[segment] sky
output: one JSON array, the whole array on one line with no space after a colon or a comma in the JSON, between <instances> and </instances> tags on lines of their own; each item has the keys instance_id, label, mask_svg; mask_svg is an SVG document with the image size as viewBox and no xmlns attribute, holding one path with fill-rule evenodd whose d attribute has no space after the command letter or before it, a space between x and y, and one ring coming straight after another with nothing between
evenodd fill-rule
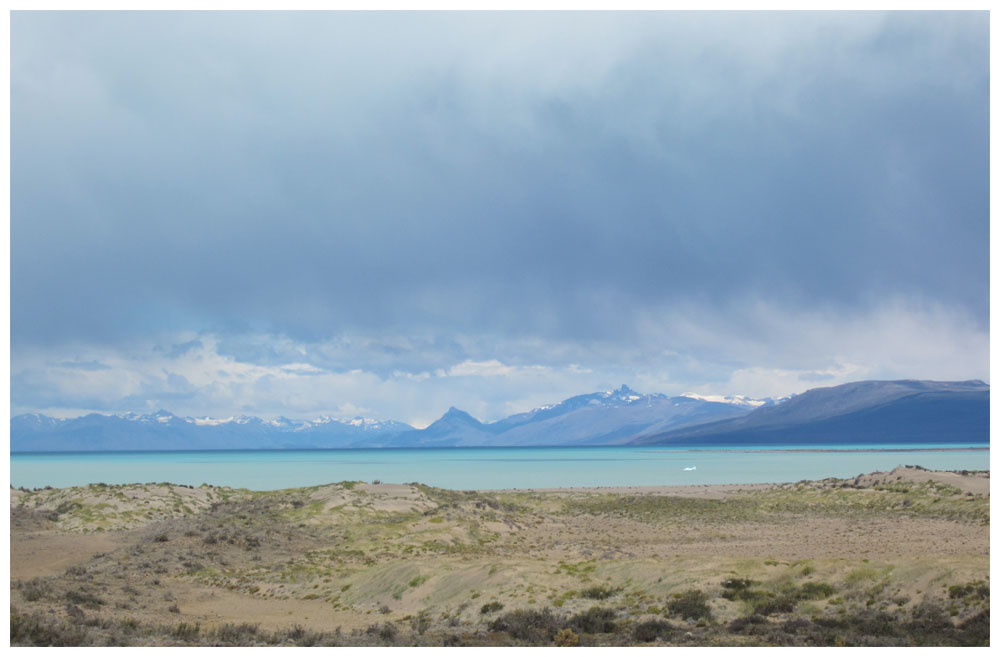
<instances>
[{"instance_id":1,"label":"sky","mask_svg":"<svg viewBox=\"0 0 1000 657\"><path fill-rule=\"evenodd\" d=\"M11 17L11 410L67 417L88 413L169 411L194 416L375 417L425 426L454 405L485 421L624 383L641 392L781 396L861 379L989 380L989 40L987 12L307 13L14 12Z\"/></svg>"}]
</instances>

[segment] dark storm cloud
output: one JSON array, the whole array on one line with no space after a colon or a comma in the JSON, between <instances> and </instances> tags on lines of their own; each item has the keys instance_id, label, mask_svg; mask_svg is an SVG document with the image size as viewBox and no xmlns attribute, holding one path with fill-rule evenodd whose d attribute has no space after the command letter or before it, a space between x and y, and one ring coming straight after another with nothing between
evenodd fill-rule
<instances>
[{"instance_id":1,"label":"dark storm cloud","mask_svg":"<svg viewBox=\"0 0 1000 657\"><path fill-rule=\"evenodd\" d=\"M490 359L489 349L455 343L456 334L631 343L643 313L690 305L722 309L746 299L765 299L781 309L863 314L887 298L912 298L954 309L985 328L988 314L988 14L313 14L14 13L12 17L11 348L78 341L109 344L159 333L208 331L223 336L219 353L264 363L290 362L281 345L255 343L253 336L279 334L309 344L344 335L425 335L404 345L374 337L309 355L320 366L421 370L467 358ZM504 362L528 358L514 349Z\"/></svg>"}]
</instances>

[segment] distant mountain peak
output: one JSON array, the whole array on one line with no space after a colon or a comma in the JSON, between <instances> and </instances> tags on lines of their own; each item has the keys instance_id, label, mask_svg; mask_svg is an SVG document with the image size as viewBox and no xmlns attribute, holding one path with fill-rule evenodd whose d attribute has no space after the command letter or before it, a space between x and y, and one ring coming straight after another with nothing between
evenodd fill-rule
<instances>
[{"instance_id":1,"label":"distant mountain peak","mask_svg":"<svg viewBox=\"0 0 1000 657\"><path fill-rule=\"evenodd\" d=\"M589 397L596 398L595 402L602 398L614 401L625 401L627 404L646 397L632 389L627 384L622 384L618 389L604 392L603 394L597 392Z\"/></svg>"},{"instance_id":2,"label":"distant mountain peak","mask_svg":"<svg viewBox=\"0 0 1000 657\"><path fill-rule=\"evenodd\" d=\"M161 409L150 415L146 416L146 420L152 420L164 424L166 424L177 418L174 414L164 409Z\"/></svg>"},{"instance_id":3,"label":"distant mountain peak","mask_svg":"<svg viewBox=\"0 0 1000 657\"><path fill-rule=\"evenodd\" d=\"M442 416L442 420L447 418L454 419L458 419L472 422L476 424L480 424L479 420L478 420L465 411L453 406L451 406L446 413Z\"/></svg>"}]
</instances>

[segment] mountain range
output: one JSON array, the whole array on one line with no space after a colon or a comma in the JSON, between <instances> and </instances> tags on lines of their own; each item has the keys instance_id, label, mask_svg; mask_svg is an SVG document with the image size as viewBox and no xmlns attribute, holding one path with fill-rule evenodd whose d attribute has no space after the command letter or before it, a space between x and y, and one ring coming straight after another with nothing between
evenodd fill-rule
<instances>
[{"instance_id":1,"label":"mountain range","mask_svg":"<svg viewBox=\"0 0 1000 657\"><path fill-rule=\"evenodd\" d=\"M809 390L778 405L761 408L743 416L637 437L632 444L706 445L817 444L967 443L989 443L989 386L981 381L947 382L904 380L900 381L865 381Z\"/></svg>"},{"instance_id":2,"label":"mountain range","mask_svg":"<svg viewBox=\"0 0 1000 657\"><path fill-rule=\"evenodd\" d=\"M281 418L270 420L244 416L222 419L179 417L163 409L154 414L90 415L62 420L33 413L11 418L11 451L139 451L221 449L264 449L392 447L644 445L839 444L989 442L989 386L981 381L949 382L919 381L866 381L807 391L791 398L758 400L745 397L702 396L690 393L672 397L657 393L641 394L624 385L616 390L578 396L486 424L454 407L423 430L403 423L362 418L300 421Z\"/></svg>"}]
</instances>

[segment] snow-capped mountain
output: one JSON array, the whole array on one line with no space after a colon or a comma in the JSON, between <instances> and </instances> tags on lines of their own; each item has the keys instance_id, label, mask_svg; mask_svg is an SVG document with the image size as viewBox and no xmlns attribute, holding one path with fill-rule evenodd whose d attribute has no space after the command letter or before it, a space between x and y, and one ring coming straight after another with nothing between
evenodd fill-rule
<instances>
[{"instance_id":1,"label":"snow-capped mountain","mask_svg":"<svg viewBox=\"0 0 1000 657\"><path fill-rule=\"evenodd\" d=\"M750 441L780 442L817 440L857 442L932 441L945 442L983 437L988 440L988 385L981 382L869 381L813 390L785 399L754 399L743 396L717 396L688 393L673 397L657 393L641 394L624 385L616 390L580 395L486 424L454 406L427 428L418 430L404 423L366 418L264 419L253 417L201 418L179 417L163 409L151 414L89 415L71 419L57 419L34 413L11 418L11 451L104 451L456 446L534 446L636 444L738 444Z\"/></svg>"},{"instance_id":2,"label":"snow-capped mountain","mask_svg":"<svg viewBox=\"0 0 1000 657\"><path fill-rule=\"evenodd\" d=\"M380 446L486 446L575 445L617 444L648 434L742 415L752 410L733 405L681 397L669 397L660 393L641 394L624 385L615 390L575 396L557 404L547 405L491 423L482 423L454 407L426 429L379 437L372 442Z\"/></svg>"},{"instance_id":3,"label":"snow-capped mountain","mask_svg":"<svg viewBox=\"0 0 1000 657\"><path fill-rule=\"evenodd\" d=\"M486 424L454 407L425 429L417 430L405 423L361 417L339 418L324 416L305 421L286 418L264 419L249 416L211 417L179 417L164 409L150 414L89 415L64 421L35 414L14 417L11 422L11 451L234 449L268 449L458 445L467 446L616 444L652 432L660 432L710 421L736 417L750 410L737 405L698 399L639 393L624 385L616 390L581 395Z\"/></svg>"},{"instance_id":4,"label":"snow-capped mountain","mask_svg":"<svg viewBox=\"0 0 1000 657\"><path fill-rule=\"evenodd\" d=\"M179 417L164 409L150 414L125 413L112 415L93 414L71 419L58 419L36 414L20 415L11 419L11 451L134 451L196 449L278 449L347 447L371 435L412 431L412 426L399 422L375 420L368 418L337 418L323 417L310 421L299 421L286 418L266 419L249 416L233 416L225 418L195 417Z\"/></svg>"}]
</instances>

